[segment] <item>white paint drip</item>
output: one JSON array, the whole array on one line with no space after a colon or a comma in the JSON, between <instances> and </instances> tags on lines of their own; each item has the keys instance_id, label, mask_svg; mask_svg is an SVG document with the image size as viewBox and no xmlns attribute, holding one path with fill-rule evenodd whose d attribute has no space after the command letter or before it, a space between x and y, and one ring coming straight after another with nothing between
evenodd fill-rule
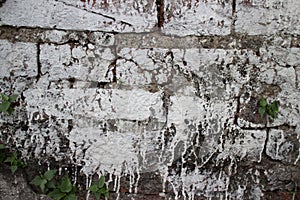
<instances>
[{"instance_id":1,"label":"white paint drip","mask_svg":"<svg viewBox=\"0 0 300 200\"><path fill-rule=\"evenodd\" d=\"M86 175L86 188L87 192L86 196L86 200L88 200L90 195L90 190L88 188L91 186L92 180L93 179L88 177L90 176Z\"/></svg>"},{"instance_id":2,"label":"white paint drip","mask_svg":"<svg viewBox=\"0 0 300 200\"><path fill-rule=\"evenodd\" d=\"M296 133L297 131L297 137L299 144L300 142L300 124L297 124L295 131ZM294 160L294 165L296 165L300 158L300 147L299 145L298 155L295 161Z\"/></svg>"}]
</instances>

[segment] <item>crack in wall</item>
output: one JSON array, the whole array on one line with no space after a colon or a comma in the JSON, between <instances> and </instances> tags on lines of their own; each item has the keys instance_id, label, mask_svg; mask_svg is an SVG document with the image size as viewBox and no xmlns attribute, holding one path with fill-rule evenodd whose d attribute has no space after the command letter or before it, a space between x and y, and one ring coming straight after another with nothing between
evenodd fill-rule
<instances>
[{"instance_id":1,"label":"crack in wall","mask_svg":"<svg viewBox=\"0 0 300 200\"><path fill-rule=\"evenodd\" d=\"M232 19L231 30L231 34L235 34L235 24L237 19L236 6L237 2L236 4L236 0L232 0Z\"/></svg>"},{"instance_id":2,"label":"crack in wall","mask_svg":"<svg viewBox=\"0 0 300 200\"><path fill-rule=\"evenodd\" d=\"M114 22L117 21L116 18L112 17L111 16L100 13L90 10L89 10L86 8L81 8L77 6L75 6L72 4L67 3L62 1L56 0L56 1L61 3L67 6L72 7L77 9L87 11L85 12L90 13L92 14L101 16L106 18L109 19L113 20ZM117 20L121 22L120 23L124 24L128 26L134 26L128 22L127 22L123 20Z\"/></svg>"},{"instance_id":3,"label":"crack in wall","mask_svg":"<svg viewBox=\"0 0 300 200\"><path fill-rule=\"evenodd\" d=\"M37 45L37 72L36 79L36 83L38 82L42 75L41 69L42 67L40 60L40 55L41 51L40 47L41 43L37 43L36 47Z\"/></svg>"},{"instance_id":4,"label":"crack in wall","mask_svg":"<svg viewBox=\"0 0 300 200\"><path fill-rule=\"evenodd\" d=\"M164 0L156 0L157 12L157 25L159 29L163 27L164 25Z\"/></svg>"}]
</instances>

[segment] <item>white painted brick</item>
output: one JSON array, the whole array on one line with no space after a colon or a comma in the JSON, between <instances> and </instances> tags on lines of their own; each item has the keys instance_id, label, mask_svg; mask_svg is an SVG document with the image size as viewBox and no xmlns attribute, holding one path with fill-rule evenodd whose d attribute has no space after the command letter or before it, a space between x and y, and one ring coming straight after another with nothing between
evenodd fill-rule
<instances>
[{"instance_id":1,"label":"white painted brick","mask_svg":"<svg viewBox=\"0 0 300 200\"><path fill-rule=\"evenodd\" d=\"M102 129L92 128L74 128L71 132L69 138L71 144L70 146L76 157L81 159L85 164L82 171L87 174L93 171L98 171L120 175L124 172L128 174L133 166L138 166L138 158L136 152L138 151L134 143L139 139L134 132L129 132L125 133L115 132L109 132L104 135ZM123 169L124 165L128 167L127 169ZM83 155L83 148L85 151Z\"/></svg>"},{"instance_id":2,"label":"white painted brick","mask_svg":"<svg viewBox=\"0 0 300 200\"><path fill-rule=\"evenodd\" d=\"M261 56L263 60L263 61L267 63L271 61L275 64L280 66L285 67L288 65L293 66L299 66L300 64L300 49L298 48L286 48L275 46L268 46L266 50L266 48L261 48L260 51Z\"/></svg>"},{"instance_id":3,"label":"white painted brick","mask_svg":"<svg viewBox=\"0 0 300 200\"><path fill-rule=\"evenodd\" d=\"M269 136L266 147L266 154L275 160L279 160L287 162L294 162L296 158L292 155L295 150L298 155L297 150L298 152L297 145L298 141L293 140L288 138L293 134L289 131L277 130L273 129L269 131Z\"/></svg>"},{"instance_id":4,"label":"white painted brick","mask_svg":"<svg viewBox=\"0 0 300 200\"><path fill-rule=\"evenodd\" d=\"M228 158L232 158L234 157L240 159L238 160L243 160L258 162L261 160L262 152L263 151L266 139L266 131L258 130L243 130L239 129L236 133L238 132L237 136L233 138L225 140L224 147L222 150L222 152L218 155L218 159L223 160L227 157Z\"/></svg>"},{"instance_id":5,"label":"white painted brick","mask_svg":"<svg viewBox=\"0 0 300 200\"><path fill-rule=\"evenodd\" d=\"M113 119L136 120L146 120L151 117L162 121L166 120L163 114L161 95L160 93L152 93L141 90L133 90L129 91L117 90L87 89L65 89L59 90L53 89L49 90L37 89L30 89L24 93L27 103L27 107L29 118L32 118L33 113L38 112L44 112L49 116L54 116L60 119L72 119L76 116L77 119L81 116L99 119Z\"/></svg>"},{"instance_id":6,"label":"white painted brick","mask_svg":"<svg viewBox=\"0 0 300 200\"><path fill-rule=\"evenodd\" d=\"M0 76L1 78L6 77L12 76L13 77L20 77L18 76L27 77L35 77L37 74L37 48L35 44L29 43L20 43L22 42L12 43L5 40L0 40L0 64L1 68L0 69L1 71Z\"/></svg>"},{"instance_id":7,"label":"white painted brick","mask_svg":"<svg viewBox=\"0 0 300 200\"><path fill-rule=\"evenodd\" d=\"M173 67L173 62L171 56L173 50L163 49L143 49L125 48L120 50L118 54L119 57L116 64L116 73L117 78L122 84L133 85L144 85L154 83L165 84L171 81L175 73L176 73ZM111 70L108 77L112 78L113 74Z\"/></svg>"},{"instance_id":8,"label":"white painted brick","mask_svg":"<svg viewBox=\"0 0 300 200\"><path fill-rule=\"evenodd\" d=\"M15 1L7 1L0 9L0 24L19 26L39 27L48 28L53 28L73 30L90 30L113 31L123 32L134 31L138 32L149 31L156 25L156 7L154 1L140 1L142 2L129 1L117 3L108 3L108 5L104 5L98 0L95 5L91 6L79 1L61 0L57 1L39 0L41 1L31 0L19 0Z\"/></svg>"},{"instance_id":9,"label":"white painted brick","mask_svg":"<svg viewBox=\"0 0 300 200\"><path fill-rule=\"evenodd\" d=\"M300 21L299 17L300 13L300 0L257 0L249 1L237 0L237 4L236 8L237 14L237 19L235 23L235 29L237 32L250 34L251 35L270 34L274 34L280 32L284 32L290 34L298 34L300 30Z\"/></svg>"},{"instance_id":10,"label":"white painted brick","mask_svg":"<svg viewBox=\"0 0 300 200\"><path fill-rule=\"evenodd\" d=\"M47 74L50 81L55 81L63 79L74 78L83 81L97 81L95 82L108 81L105 77L106 73L108 70L109 66L114 58L112 51L108 48L97 47L96 49L88 49L85 47L80 46L76 46L72 48L68 45L50 45L46 44L41 46L40 62L42 66L41 71L43 75Z\"/></svg>"},{"instance_id":11,"label":"white painted brick","mask_svg":"<svg viewBox=\"0 0 300 200\"><path fill-rule=\"evenodd\" d=\"M231 12L232 14L232 0L227 1L223 0L217 2L213 0L205 1L192 1L176 0L174 1L164 0L164 21L163 32L167 34L183 36L190 35L226 35L230 33L230 29L232 21Z\"/></svg>"}]
</instances>

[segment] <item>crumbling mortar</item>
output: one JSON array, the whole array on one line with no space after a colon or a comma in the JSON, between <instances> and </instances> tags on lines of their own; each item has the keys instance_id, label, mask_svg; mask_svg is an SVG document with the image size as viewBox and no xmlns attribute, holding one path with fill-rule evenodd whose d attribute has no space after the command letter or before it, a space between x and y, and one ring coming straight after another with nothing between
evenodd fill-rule
<instances>
[{"instance_id":1,"label":"crumbling mortar","mask_svg":"<svg viewBox=\"0 0 300 200\"><path fill-rule=\"evenodd\" d=\"M0 27L0 39L4 39L13 42L30 42L34 43L41 42L59 45L63 45L77 41L72 38L71 33L75 33L79 36L83 34L87 35L87 38L82 41L78 40L79 44L94 43L94 41L90 40L89 35L93 33L103 33L115 35L115 42L112 47L120 49L128 47L137 48L166 48L175 49L198 48L212 49L216 48L227 49L249 49L255 51L262 47L272 43L276 36L267 37L263 35L249 35L236 33L226 36L192 36L180 37L171 35L163 34L159 32L130 33L121 33L97 31L68 30L53 28L54 29L44 28L19 27L4 25ZM61 42L51 41L44 36L47 31L55 31L53 30L66 32L66 37L71 37L65 41ZM158 42L149 46L148 42L136 39L137 36L143 36L150 39L154 37ZM293 36L294 40L300 41L300 35L298 36ZM102 47L107 47L106 45L96 44ZM288 34L282 39L291 37ZM29 34L32 37L24 37ZM136 36L130 39L129 36ZM235 40L236 44L232 46Z\"/></svg>"}]
</instances>

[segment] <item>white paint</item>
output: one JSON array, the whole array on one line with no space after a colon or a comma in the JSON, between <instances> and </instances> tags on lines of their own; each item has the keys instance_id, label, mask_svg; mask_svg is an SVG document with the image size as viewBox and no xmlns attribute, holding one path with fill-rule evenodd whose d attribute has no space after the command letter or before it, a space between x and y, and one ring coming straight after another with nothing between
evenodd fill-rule
<instances>
[{"instance_id":1,"label":"white paint","mask_svg":"<svg viewBox=\"0 0 300 200\"><path fill-rule=\"evenodd\" d=\"M269 35L274 34L280 31L288 33L295 34L299 33L300 29L300 22L299 18L300 12L299 8L300 6L300 1L296 0L257 0L249 2L250 1L237 0L237 19L235 23L235 28L237 32L248 33L246 34L255 35L265 34Z\"/></svg>"},{"instance_id":2,"label":"white paint","mask_svg":"<svg viewBox=\"0 0 300 200\"><path fill-rule=\"evenodd\" d=\"M149 31L153 28L156 22L156 10L155 5L150 0L148 11L132 9L132 3L134 2L127 1L114 8L114 3L109 3L110 5L108 9L107 8L99 7L100 1L93 7L85 7L83 3L79 1L62 0L54 1L42 0L38 1L32 0L19 0L15 1L7 1L0 9L0 25L25 26L34 27L53 28L69 30L90 30L113 31L118 31L125 32L134 31L138 32ZM145 3L141 2L139 6L143 7Z\"/></svg>"},{"instance_id":3,"label":"white paint","mask_svg":"<svg viewBox=\"0 0 300 200\"><path fill-rule=\"evenodd\" d=\"M164 17L165 21L163 29L163 32L167 34L183 36L192 35L209 35L213 34L220 35L225 35L230 33L231 17L231 7L232 2L222 1L218 1L218 2L210 0L205 2L203 1L188 1L178 0L172 1L164 0ZM224 3L224 6L221 4Z\"/></svg>"},{"instance_id":4,"label":"white paint","mask_svg":"<svg viewBox=\"0 0 300 200\"><path fill-rule=\"evenodd\" d=\"M3 80L4 77L35 77L37 74L37 59L36 57L37 53L37 49L35 44L29 43L24 43L20 42L12 43L5 40L0 40L0 66L1 64L0 72L0 76Z\"/></svg>"}]
</instances>

